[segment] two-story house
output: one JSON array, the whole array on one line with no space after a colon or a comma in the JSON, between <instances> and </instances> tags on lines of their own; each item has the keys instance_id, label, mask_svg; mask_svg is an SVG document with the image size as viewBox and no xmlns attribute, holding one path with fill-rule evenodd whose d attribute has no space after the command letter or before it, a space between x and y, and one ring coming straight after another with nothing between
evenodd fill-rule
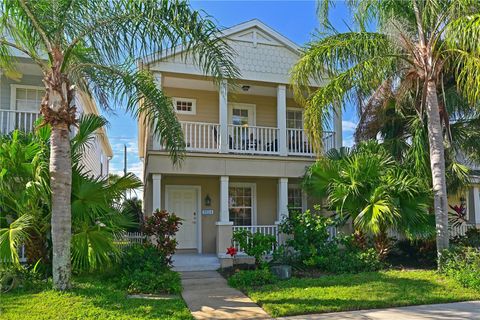
<instances>
[{"instance_id":1,"label":"two-story house","mask_svg":"<svg viewBox=\"0 0 480 320\"><path fill-rule=\"evenodd\" d=\"M17 129L28 132L33 130L35 122L40 116L40 104L45 92L45 88L42 81L42 73L40 68L30 59L19 52L14 54L17 72L14 74L5 74L4 70L0 70L0 134L5 134ZM94 140L86 151L82 160L85 170L90 174L96 177L107 177L109 172L109 161L113 155L112 149L107 136L105 129L101 128L97 133ZM94 100L86 94L78 91L75 99L78 115L85 114L99 114L99 110ZM75 128L72 128L72 135L75 135Z\"/></svg>"},{"instance_id":2,"label":"two-story house","mask_svg":"<svg viewBox=\"0 0 480 320\"><path fill-rule=\"evenodd\" d=\"M294 101L289 83L289 72L300 56L299 46L258 20L252 20L224 30L221 35L236 52L235 62L241 73L234 85L225 81L217 87L211 78L194 65L192 59L185 52L177 51L174 55L166 53L149 60L142 61L143 66L152 72L159 86L173 101L173 105L184 132L187 154L181 166L174 166L157 138L152 135L144 124L139 123L139 154L144 163L144 209L147 214L158 208L173 212L183 219L180 229L176 236L178 243L178 252L212 254L226 261L226 248L232 245L232 231L241 228L277 235L277 223L289 214L289 209L303 210L311 205L300 187L300 179L306 168L315 161L314 151L304 131L302 108ZM336 115L332 120L334 132L325 132L324 145L326 149L339 148L342 143L342 128L341 115Z\"/></svg>"}]
</instances>

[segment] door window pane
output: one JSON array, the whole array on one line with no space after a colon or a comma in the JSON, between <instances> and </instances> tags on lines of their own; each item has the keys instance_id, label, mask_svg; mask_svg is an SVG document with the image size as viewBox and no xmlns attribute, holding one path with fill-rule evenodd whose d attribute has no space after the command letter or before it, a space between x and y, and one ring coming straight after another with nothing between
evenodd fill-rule
<instances>
[{"instance_id":1,"label":"door window pane","mask_svg":"<svg viewBox=\"0 0 480 320\"><path fill-rule=\"evenodd\" d=\"M303 112L300 110L291 110L287 111L287 128L298 129L302 129L303 127Z\"/></svg>"},{"instance_id":2,"label":"door window pane","mask_svg":"<svg viewBox=\"0 0 480 320\"><path fill-rule=\"evenodd\" d=\"M302 191L300 187L296 186L289 186L288 189L288 208L290 213L295 213L302 212L303 208Z\"/></svg>"}]
</instances>

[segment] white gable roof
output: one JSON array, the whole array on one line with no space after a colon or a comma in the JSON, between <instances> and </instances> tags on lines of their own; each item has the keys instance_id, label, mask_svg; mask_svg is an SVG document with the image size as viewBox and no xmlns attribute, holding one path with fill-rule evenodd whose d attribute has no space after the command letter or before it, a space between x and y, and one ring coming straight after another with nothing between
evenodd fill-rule
<instances>
[{"instance_id":1,"label":"white gable roof","mask_svg":"<svg viewBox=\"0 0 480 320\"><path fill-rule=\"evenodd\" d=\"M289 71L299 58L299 48L296 44L258 20L254 19L232 27L222 31L219 36L225 39L228 44L232 47L236 54L234 61L241 73L240 79L280 83L289 83ZM194 60L183 52L181 48L177 48L172 54L172 50L163 52L159 55L154 55L144 61L149 66L152 71L169 72L200 75L204 75L204 72L194 65Z\"/></svg>"}]
</instances>

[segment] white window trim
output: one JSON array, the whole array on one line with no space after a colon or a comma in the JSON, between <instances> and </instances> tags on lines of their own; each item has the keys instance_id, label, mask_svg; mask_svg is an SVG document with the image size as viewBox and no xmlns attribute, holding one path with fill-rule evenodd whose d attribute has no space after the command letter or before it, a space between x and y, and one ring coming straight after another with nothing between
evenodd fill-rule
<instances>
[{"instance_id":1,"label":"white window trim","mask_svg":"<svg viewBox=\"0 0 480 320\"><path fill-rule=\"evenodd\" d=\"M253 226L257 225L257 203L256 198L257 200L256 191L256 183L235 182L231 182L233 183L229 183L229 188L232 187L250 187L252 190L252 212L251 225ZM230 211L230 194L228 194L228 199L229 201L228 208Z\"/></svg>"},{"instance_id":2,"label":"white window trim","mask_svg":"<svg viewBox=\"0 0 480 320\"><path fill-rule=\"evenodd\" d=\"M16 110L16 106L17 94L16 96L17 89L28 89L41 90L45 91L45 87L40 86L28 85L15 84L11 84L10 87L11 87L10 102L10 110ZM40 107L38 111L39 113L40 111Z\"/></svg>"},{"instance_id":3,"label":"white window trim","mask_svg":"<svg viewBox=\"0 0 480 320\"><path fill-rule=\"evenodd\" d=\"M232 125L233 113L233 109L236 108L241 108L248 109L252 111L252 126L256 126L256 104L243 103L231 102L233 103L228 103L228 125Z\"/></svg>"},{"instance_id":4,"label":"white window trim","mask_svg":"<svg viewBox=\"0 0 480 320\"><path fill-rule=\"evenodd\" d=\"M297 188L301 190L302 199L302 205L301 203L302 209L302 210L304 213L307 209L307 195L301 187L300 185L295 183L296 184L288 184L287 189L287 197L288 195L288 188ZM287 202L288 204L288 200L287 198Z\"/></svg>"},{"instance_id":5,"label":"white window trim","mask_svg":"<svg viewBox=\"0 0 480 320\"><path fill-rule=\"evenodd\" d=\"M175 112L178 114L192 115L196 115L196 99L179 97L173 97L172 100L173 100L174 108ZM190 111L181 111L177 110L177 101L181 101L190 102L192 103L192 110Z\"/></svg>"},{"instance_id":6,"label":"white window trim","mask_svg":"<svg viewBox=\"0 0 480 320\"><path fill-rule=\"evenodd\" d=\"M167 193L171 190L175 190L195 189L197 194L197 210L196 214L197 236L197 250L198 254L202 254L203 249L202 238L202 219L203 217L201 213L202 209L202 195L201 186L197 185L165 185L165 193L164 197L165 208L168 208L168 198Z\"/></svg>"}]
</instances>

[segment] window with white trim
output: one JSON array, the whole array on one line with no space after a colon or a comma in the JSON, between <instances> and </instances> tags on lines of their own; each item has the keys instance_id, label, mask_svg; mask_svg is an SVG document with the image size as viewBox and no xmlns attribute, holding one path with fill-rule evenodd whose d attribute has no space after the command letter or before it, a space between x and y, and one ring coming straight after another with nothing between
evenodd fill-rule
<instances>
[{"instance_id":1,"label":"window with white trim","mask_svg":"<svg viewBox=\"0 0 480 320\"><path fill-rule=\"evenodd\" d=\"M301 188L298 186L293 185L289 185L288 188L288 207L289 213L295 213L302 212L303 210L303 197Z\"/></svg>"},{"instance_id":2,"label":"window with white trim","mask_svg":"<svg viewBox=\"0 0 480 320\"><path fill-rule=\"evenodd\" d=\"M249 185L231 185L229 188L229 220L238 226L245 226L252 225L254 210L254 193L253 186Z\"/></svg>"},{"instance_id":3,"label":"window with white trim","mask_svg":"<svg viewBox=\"0 0 480 320\"><path fill-rule=\"evenodd\" d=\"M296 129L303 129L303 111L300 109L287 109L287 114L286 118L287 122L287 128Z\"/></svg>"},{"instance_id":4,"label":"window with white trim","mask_svg":"<svg viewBox=\"0 0 480 320\"><path fill-rule=\"evenodd\" d=\"M15 109L19 111L32 111L39 112L42 99L45 93L45 89L36 88L32 87L15 87Z\"/></svg>"},{"instance_id":5,"label":"window with white trim","mask_svg":"<svg viewBox=\"0 0 480 320\"><path fill-rule=\"evenodd\" d=\"M186 114L195 115L196 113L196 99L182 98L175 97L173 100L174 106L176 113L181 114Z\"/></svg>"}]
</instances>

